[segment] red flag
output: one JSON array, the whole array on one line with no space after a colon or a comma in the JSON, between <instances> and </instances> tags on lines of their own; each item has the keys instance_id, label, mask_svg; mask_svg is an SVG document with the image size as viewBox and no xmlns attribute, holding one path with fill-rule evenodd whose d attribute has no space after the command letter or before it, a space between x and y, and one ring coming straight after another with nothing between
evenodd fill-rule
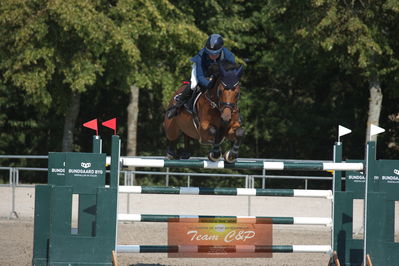
<instances>
[{"instance_id":1,"label":"red flag","mask_svg":"<svg viewBox=\"0 0 399 266\"><path fill-rule=\"evenodd\" d=\"M97 119L93 119L93 120L87 122L83 124L83 126L91 129L96 130L96 135L98 135L98 126Z\"/></svg>"},{"instance_id":2,"label":"red flag","mask_svg":"<svg viewBox=\"0 0 399 266\"><path fill-rule=\"evenodd\" d=\"M114 118L109 120L108 120L102 123L103 126L110 128L114 130L114 135L116 135L116 118Z\"/></svg>"}]
</instances>

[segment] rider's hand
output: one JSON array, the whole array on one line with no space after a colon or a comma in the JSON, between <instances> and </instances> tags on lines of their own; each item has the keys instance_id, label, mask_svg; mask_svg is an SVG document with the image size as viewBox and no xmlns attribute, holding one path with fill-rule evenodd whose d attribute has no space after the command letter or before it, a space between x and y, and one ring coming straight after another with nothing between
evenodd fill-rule
<instances>
[{"instance_id":1,"label":"rider's hand","mask_svg":"<svg viewBox=\"0 0 399 266\"><path fill-rule=\"evenodd\" d=\"M210 79L210 80L207 86L206 87L207 90L209 90L213 88L215 84L215 79Z\"/></svg>"}]
</instances>

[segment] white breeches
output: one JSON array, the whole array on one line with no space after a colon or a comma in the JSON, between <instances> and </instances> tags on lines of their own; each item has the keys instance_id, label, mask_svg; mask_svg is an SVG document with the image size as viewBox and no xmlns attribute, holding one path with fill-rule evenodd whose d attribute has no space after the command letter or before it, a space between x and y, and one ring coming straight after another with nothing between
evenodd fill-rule
<instances>
[{"instance_id":1,"label":"white breeches","mask_svg":"<svg viewBox=\"0 0 399 266\"><path fill-rule=\"evenodd\" d=\"M197 87L198 83L196 75L196 65L195 62L192 66L191 79L190 78L191 86L191 90L193 90Z\"/></svg>"}]
</instances>

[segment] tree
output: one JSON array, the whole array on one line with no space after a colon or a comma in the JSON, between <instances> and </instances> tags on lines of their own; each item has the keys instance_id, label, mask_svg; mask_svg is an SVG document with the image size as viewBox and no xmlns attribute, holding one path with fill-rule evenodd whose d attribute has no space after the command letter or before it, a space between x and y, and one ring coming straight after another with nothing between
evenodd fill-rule
<instances>
[{"instance_id":1,"label":"tree","mask_svg":"<svg viewBox=\"0 0 399 266\"><path fill-rule=\"evenodd\" d=\"M348 73L355 73L368 81L369 86L369 102L367 124L366 142L370 137L370 124L379 124L382 102L383 91L381 85L390 73L397 71L399 66L398 61L398 55L393 51L398 44L395 37L397 33L397 20L399 9L399 2L387 0L374 3L363 1L314 1L314 7L321 11L323 16L319 23L314 28L313 35L321 36L320 45L327 51L334 53L338 64L343 62L342 66ZM386 90L391 90L394 88L386 88ZM376 141L376 136L371 139ZM336 50L340 51L339 55Z\"/></svg>"},{"instance_id":2,"label":"tree","mask_svg":"<svg viewBox=\"0 0 399 266\"><path fill-rule=\"evenodd\" d=\"M309 153L316 158L327 158L327 153L322 154L319 147L324 147L334 139L335 132L330 130L340 123L347 123L358 129L360 123L362 129L367 120L365 114L368 95L366 88L371 88L373 92L378 92L381 84L387 84L387 78L397 70L397 55L394 51L397 46L395 35L397 31L397 4L393 1L384 1L377 4L360 1L269 1L247 1L245 8L249 22L250 28L243 38L244 43L242 52L247 55L247 63L251 78L246 85L251 88L251 100L256 109L248 108L247 117L253 117L255 121L248 130L258 144L256 150L266 147L269 154L292 155L309 158ZM378 107L376 112L371 110L369 118L378 117L381 101L374 97L370 98L376 102L369 105ZM355 147L362 143L351 143Z\"/></svg>"},{"instance_id":3,"label":"tree","mask_svg":"<svg viewBox=\"0 0 399 266\"><path fill-rule=\"evenodd\" d=\"M0 43L2 53L0 66L5 85L9 88L21 89L26 95L26 103L34 106L44 114L49 111L54 103L58 103L54 111L59 115L65 114L63 145L63 151L72 150L74 126L79 110L80 96L90 89L96 89L91 86L96 82L97 78L103 74L105 65L117 57L128 58L122 68L130 68L139 56L139 51L134 43L123 30L115 24L105 8L112 9L109 5L103 4L99 1L90 2L82 1L4 1L1 10L1 33L4 37Z\"/></svg>"},{"instance_id":4,"label":"tree","mask_svg":"<svg viewBox=\"0 0 399 266\"><path fill-rule=\"evenodd\" d=\"M56 131L63 127L63 151L73 150L76 121L81 107L81 101L89 95L98 98L98 91L113 89L117 92L128 95L131 88L141 88L152 89L161 95L164 89L170 94L178 78L182 77L183 69L186 65L186 51L195 49L195 41L202 33L189 21L183 24L185 16L166 0L162 1L152 1L148 0L107 2L101 1L42 1L4 1L0 10L0 32L3 37L0 43L1 55L0 68L3 88L16 90L25 96L24 106L31 106L39 111L36 123L49 125L44 121L40 121L40 117L64 117L63 126L57 122ZM96 105L93 99L85 100L87 104ZM60 119L48 118L53 122ZM98 112L100 106L95 106ZM160 89L154 90L155 85Z\"/></svg>"},{"instance_id":5,"label":"tree","mask_svg":"<svg viewBox=\"0 0 399 266\"><path fill-rule=\"evenodd\" d=\"M140 52L140 57L135 63L134 71L129 79L129 86L131 102L128 107L128 140L127 155L136 155L137 128L140 89L145 89L155 97L162 96L161 103L166 104L174 90L176 90L179 81L188 73L189 57L195 50L198 46L197 39L203 38L203 33L197 29L192 21L176 7L167 0L157 1L145 1L119 1L116 7L116 13L125 15L119 17L118 24L122 28L131 33L130 38L133 39ZM160 107L156 112L157 119L154 121L161 121L163 111ZM146 109L142 111L146 114ZM157 105L156 99L154 104Z\"/></svg>"}]
</instances>

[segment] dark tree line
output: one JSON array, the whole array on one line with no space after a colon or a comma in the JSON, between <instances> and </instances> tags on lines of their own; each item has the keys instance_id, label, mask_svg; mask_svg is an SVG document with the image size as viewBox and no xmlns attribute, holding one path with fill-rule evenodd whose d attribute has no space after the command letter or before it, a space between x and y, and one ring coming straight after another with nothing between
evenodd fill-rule
<instances>
[{"instance_id":1,"label":"dark tree line","mask_svg":"<svg viewBox=\"0 0 399 266\"><path fill-rule=\"evenodd\" d=\"M240 105L246 131L246 135L240 155L244 157L318 159L331 159L331 148L337 136L338 123L351 129L353 133L345 138L345 155L354 158L363 157L368 123L375 123L388 130L379 139L379 154L385 158L398 158L399 98L399 3L395 1L340 1L336 0L300 1L268 1L218 0L192 1L185 0L95 1L22 1L4 0L0 9L0 154L45 154L49 151L73 150L78 151L90 151L92 132L80 126L95 117L103 121L118 116L118 133L122 136L123 154L152 155L164 155L166 142L161 125L166 104L171 94L190 73L190 58L203 46L208 34L216 32L224 36L226 44L245 67ZM106 145L110 145L106 137L112 133L106 129L100 129ZM197 146L196 156L203 156L206 148Z\"/></svg>"}]
</instances>

